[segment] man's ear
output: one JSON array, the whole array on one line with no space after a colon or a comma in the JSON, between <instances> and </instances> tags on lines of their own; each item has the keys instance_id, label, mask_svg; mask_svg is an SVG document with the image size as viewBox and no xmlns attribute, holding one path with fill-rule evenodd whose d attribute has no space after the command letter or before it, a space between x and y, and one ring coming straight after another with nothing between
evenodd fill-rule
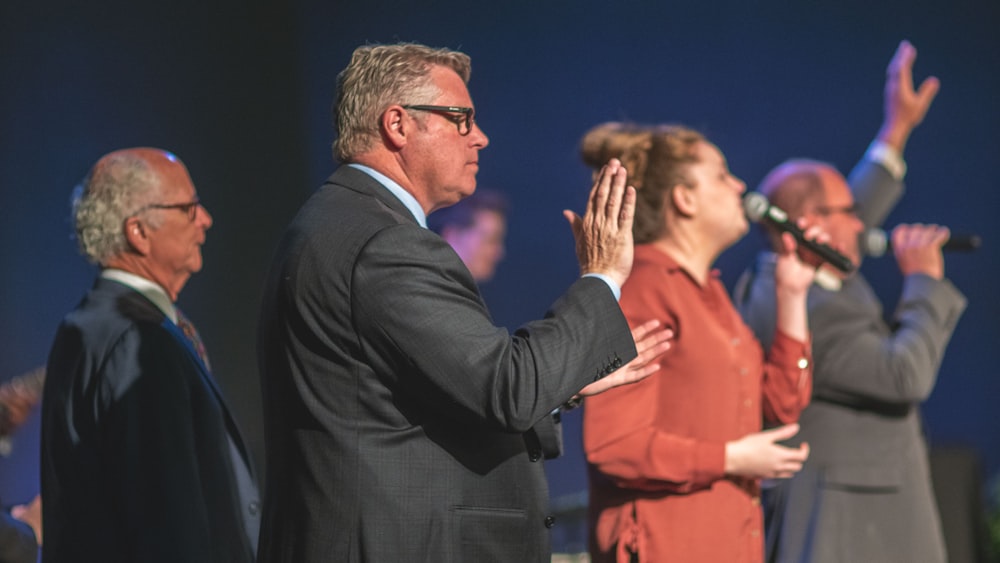
<instances>
[{"instance_id":1,"label":"man's ear","mask_svg":"<svg viewBox=\"0 0 1000 563\"><path fill-rule=\"evenodd\" d=\"M672 188L670 196L674 206L680 215L688 217L693 216L697 210L697 200L694 196L694 191L683 184L677 184Z\"/></svg>"},{"instance_id":2,"label":"man's ear","mask_svg":"<svg viewBox=\"0 0 1000 563\"><path fill-rule=\"evenodd\" d=\"M398 105L393 105L386 109L380 116L380 127L382 135L390 149L397 150L402 148L407 143L407 138L415 124L405 109Z\"/></svg>"},{"instance_id":3,"label":"man's ear","mask_svg":"<svg viewBox=\"0 0 1000 563\"><path fill-rule=\"evenodd\" d=\"M151 243L148 234L148 226L136 217L130 217L125 221L124 228L124 235L132 251L144 256L149 253Z\"/></svg>"}]
</instances>

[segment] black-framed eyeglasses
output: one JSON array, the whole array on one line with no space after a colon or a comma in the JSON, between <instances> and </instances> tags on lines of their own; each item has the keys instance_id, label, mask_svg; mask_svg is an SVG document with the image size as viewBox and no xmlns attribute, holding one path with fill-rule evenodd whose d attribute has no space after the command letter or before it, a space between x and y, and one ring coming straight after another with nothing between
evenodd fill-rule
<instances>
[{"instance_id":1,"label":"black-framed eyeglasses","mask_svg":"<svg viewBox=\"0 0 1000 563\"><path fill-rule=\"evenodd\" d=\"M141 208L135 212L136 215L142 212L153 209L175 209L179 210L187 215L189 221L194 221L197 214L197 208L201 205L200 198L196 198L190 202L171 204L149 204Z\"/></svg>"},{"instance_id":2,"label":"black-framed eyeglasses","mask_svg":"<svg viewBox=\"0 0 1000 563\"><path fill-rule=\"evenodd\" d=\"M860 210L860 205L856 202L853 203L845 206L818 206L815 211L819 215L827 216L839 213L848 214L856 216Z\"/></svg>"},{"instance_id":3,"label":"black-framed eyeglasses","mask_svg":"<svg viewBox=\"0 0 1000 563\"><path fill-rule=\"evenodd\" d=\"M433 112L441 114L448 119L454 122L458 128L459 133L464 136L469 134L475 122L475 109L470 107L450 106L428 105L401 105L405 109Z\"/></svg>"}]
</instances>

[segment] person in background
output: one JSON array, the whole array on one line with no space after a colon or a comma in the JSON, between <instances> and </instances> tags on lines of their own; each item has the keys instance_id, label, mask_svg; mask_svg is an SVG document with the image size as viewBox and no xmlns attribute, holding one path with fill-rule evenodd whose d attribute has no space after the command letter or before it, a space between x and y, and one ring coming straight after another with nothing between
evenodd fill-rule
<instances>
[{"instance_id":1,"label":"person in background","mask_svg":"<svg viewBox=\"0 0 1000 563\"><path fill-rule=\"evenodd\" d=\"M721 150L696 131L677 125L648 127L608 122L589 131L582 140L583 160L593 168L607 158L620 158L637 190L635 267L622 289L621 307L631 325L638 325L655 319L674 331L671 353L662 356L658 372L646 380L587 399L584 408L584 447L589 470L590 496L590 550L594 562L713 561L761 561L763 557L763 517L760 505L760 478L790 478L807 458L809 446L785 447L776 443L797 433L796 419L809 400L812 368L804 298L816 266L799 258L792 235L783 236L775 290L780 317L770 346L763 348L740 318L712 265L719 254L739 240L749 229L741 202L745 184L730 172ZM764 420L783 426L762 431ZM807 237L816 238L820 232L809 227Z\"/></svg>"},{"instance_id":2,"label":"person in background","mask_svg":"<svg viewBox=\"0 0 1000 563\"><path fill-rule=\"evenodd\" d=\"M37 560L38 549L42 544L42 509L40 495L36 495L31 501L25 504L12 506L9 513L0 512L0 563L33 563ZM41 402L41 391L45 378L45 367L41 366L26 373L14 377L0 384L0 457L9 456L13 448L12 433L25 423L30 413Z\"/></svg>"},{"instance_id":3,"label":"person in background","mask_svg":"<svg viewBox=\"0 0 1000 563\"><path fill-rule=\"evenodd\" d=\"M82 253L101 268L94 286L58 328L49 357L42 402L41 476L45 546L41 553L45 563L81 562L195 562L240 563L253 561L258 529L259 500L246 446L212 376L203 343L193 326L174 304L189 278L202 268L201 248L213 219L199 199L185 165L171 153L150 147L118 150L99 159L74 195L73 222Z\"/></svg>"},{"instance_id":4,"label":"person in background","mask_svg":"<svg viewBox=\"0 0 1000 563\"><path fill-rule=\"evenodd\" d=\"M504 242L507 228L507 216L509 205L502 193L478 188L475 193L453 205L436 211L427 217L428 228L437 233L455 250L477 283L483 283L493 278L497 266L504 256L505 250Z\"/></svg>"},{"instance_id":5,"label":"person in background","mask_svg":"<svg viewBox=\"0 0 1000 563\"><path fill-rule=\"evenodd\" d=\"M941 245L949 238L947 229L931 225L900 225L892 231L892 246L903 280L903 289L890 325L884 318L882 305L861 273L826 272L809 291L808 304L815 359L813 402L802 412L798 440L809 441L813 453L801 472L789 481L776 484L766 497L769 561L839 562L843 561L938 562L947 560L940 521L931 484L927 448L922 432L919 404L931 394L948 341L965 307L966 299L945 277ZM884 95L884 122L865 156L846 180L831 164L797 158L779 165L762 180L759 190L793 219L802 217L823 227L830 235L830 244L859 266L862 254L858 238L865 228L881 225L902 194L906 166L901 156L912 130L922 121L940 87L937 78L927 78L916 91L913 86L912 67L917 52L909 42L902 41L889 64ZM744 318L762 341L767 342L775 322L773 252L764 252L736 286L735 297ZM772 244L777 242L776 233L770 232Z\"/></svg>"},{"instance_id":6,"label":"person in background","mask_svg":"<svg viewBox=\"0 0 1000 563\"><path fill-rule=\"evenodd\" d=\"M0 511L0 563L36 563L38 555L38 549L42 544L42 510L40 496L36 496L29 504L14 506L9 513Z\"/></svg>"}]
</instances>

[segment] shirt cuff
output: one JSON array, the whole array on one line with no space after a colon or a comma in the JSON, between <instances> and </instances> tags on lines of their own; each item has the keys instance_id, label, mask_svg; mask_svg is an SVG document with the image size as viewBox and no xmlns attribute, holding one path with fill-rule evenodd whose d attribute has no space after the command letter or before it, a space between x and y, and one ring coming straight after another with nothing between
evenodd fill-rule
<instances>
[{"instance_id":1,"label":"shirt cuff","mask_svg":"<svg viewBox=\"0 0 1000 563\"><path fill-rule=\"evenodd\" d=\"M870 145L865 154L865 158L876 163L880 164L886 168L896 181L902 181L907 171L907 166L902 156L897 150L886 143L876 139Z\"/></svg>"},{"instance_id":2,"label":"shirt cuff","mask_svg":"<svg viewBox=\"0 0 1000 563\"><path fill-rule=\"evenodd\" d=\"M616 300L616 301L620 300L621 290L617 283L608 276L598 273L589 273L582 276L583 277L594 277L604 281L612 292Z\"/></svg>"},{"instance_id":3,"label":"shirt cuff","mask_svg":"<svg viewBox=\"0 0 1000 563\"><path fill-rule=\"evenodd\" d=\"M800 370L804 370L811 369L812 359L812 353L811 334L807 337L806 341L801 341L791 337L785 333L780 329L776 329L769 357L770 361L779 366L793 366Z\"/></svg>"}]
</instances>

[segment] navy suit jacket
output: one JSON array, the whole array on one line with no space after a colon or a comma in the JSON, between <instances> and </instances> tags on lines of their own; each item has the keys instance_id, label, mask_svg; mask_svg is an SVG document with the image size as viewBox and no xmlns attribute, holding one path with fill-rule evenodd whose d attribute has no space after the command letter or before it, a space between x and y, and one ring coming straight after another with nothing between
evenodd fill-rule
<instances>
[{"instance_id":1,"label":"navy suit jacket","mask_svg":"<svg viewBox=\"0 0 1000 563\"><path fill-rule=\"evenodd\" d=\"M240 487L254 489L253 483L238 482L233 463L249 463L246 448L210 374L179 329L154 304L133 289L114 281L99 278L91 291L60 325L50 354L43 398L42 431L43 562L194 562L243 563L254 559L246 525L249 507L240 505Z\"/></svg>"},{"instance_id":2,"label":"navy suit jacket","mask_svg":"<svg viewBox=\"0 0 1000 563\"><path fill-rule=\"evenodd\" d=\"M265 419L268 474L259 561L287 563L421 561L437 563L538 562L550 560L547 510L548 496L541 460L544 453L533 426L588 383L632 359L636 353L628 327L610 289L600 279L580 278L552 308L546 319L523 326L513 335L493 324L469 272L454 251L436 234L419 226L404 205L379 183L358 169L341 166L299 212L281 244L265 294L259 337Z\"/></svg>"}]
</instances>

